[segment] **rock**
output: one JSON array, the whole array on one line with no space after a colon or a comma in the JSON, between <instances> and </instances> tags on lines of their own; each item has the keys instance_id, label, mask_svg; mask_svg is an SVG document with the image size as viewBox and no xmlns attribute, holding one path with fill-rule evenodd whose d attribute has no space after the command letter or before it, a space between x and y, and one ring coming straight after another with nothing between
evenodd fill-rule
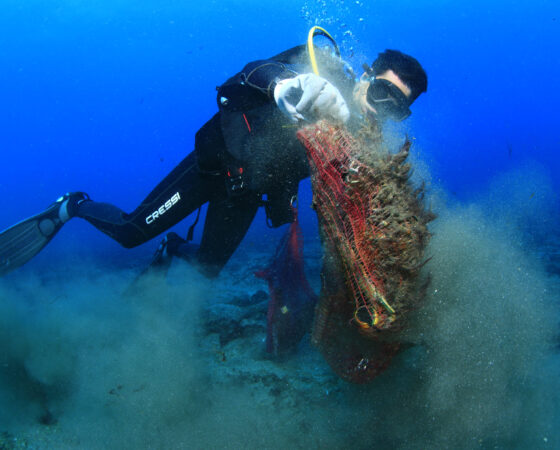
<instances>
[{"instance_id":1,"label":"rock","mask_svg":"<svg viewBox=\"0 0 560 450\"><path fill-rule=\"evenodd\" d=\"M254 305L260 303L264 301L268 301L269 296L266 292L262 290L258 290L256 293L250 296L248 294L244 295L236 296L226 303L241 307L245 307Z\"/></svg>"},{"instance_id":2,"label":"rock","mask_svg":"<svg viewBox=\"0 0 560 450\"><path fill-rule=\"evenodd\" d=\"M202 315L205 330L207 334L218 333L220 344L222 346L233 340L251 333L260 332L264 333L266 326L266 315L268 299L268 295L261 290L252 296L234 297L231 302L225 303L217 303L209 306L204 309ZM263 297L263 293L266 297L265 301L260 301Z\"/></svg>"}]
</instances>

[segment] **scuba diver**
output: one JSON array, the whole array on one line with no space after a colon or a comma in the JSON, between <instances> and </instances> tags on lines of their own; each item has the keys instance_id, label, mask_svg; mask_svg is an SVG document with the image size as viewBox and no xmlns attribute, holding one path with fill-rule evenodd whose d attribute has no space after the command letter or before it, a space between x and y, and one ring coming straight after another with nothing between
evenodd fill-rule
<instances>
[{"instance_id":1,"label":"scuba diver","mask_svg":"<svg viewBox=\"0 0 560 450\"><path fill-rule=\"evenodd\" d=\"M310 175L305 149L296 138L298 128L310 122L325 118L351 127L366 121L373 127L386 120L402 121L411 114L409 107L421 93L427 91L427 75L417 60L397 50L382 51L371 66L364 64L365 73L357 79L348 65L341 58L335 43L325 30L315 27L310 32L308 43L288 50L270 58L249 63L239 72L217 88L218 112L196 133L194 150L165 177L134 211L127 213L112 204L93 201L83 192L66 193L44 211L17 224L0 233L0 276L24 264L40 251L72 217L82 218L126 248L132 248L156 237L198 209L197 222L201 206L209 203L200 245L190 244L194 223L185 239L169 232L160 245L151 266L167 266L173 255L192 261L208 278L217 276L243 239L259 207L264 206L270 227L277 227L294 221L293 203L297 195L299 181ZM321 34L333 41L336 51L314 47L312 40L315 34Z\"/></svg>"}]
</instances>

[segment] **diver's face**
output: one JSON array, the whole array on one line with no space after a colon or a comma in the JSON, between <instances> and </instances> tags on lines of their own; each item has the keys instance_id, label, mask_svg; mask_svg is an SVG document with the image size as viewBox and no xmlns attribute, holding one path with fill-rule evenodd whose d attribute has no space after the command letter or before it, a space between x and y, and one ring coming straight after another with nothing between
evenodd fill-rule
<instances>
[{"instance_id":1,"label":"diver's face","mask_svg":"<svg viewBox=\"0 0 560 450\"><path fill-rule=\"evenodd\" d=\"M380 117L379 112L376 110L375 105L370 104L367 100L367 94L370 83L370 79L369 74L365 73L361 76L360 80L354 90L354 99L361 109L362 114L367 115L371 115L377 119L385 119L385 117ZM404 83L396 73L391 70L387 70L387 71L375 76L376 79L381 80L385 80L391 83L396 87L408 98L411 94L411 90L409 86Z\"/></svg>"}]
</instances>

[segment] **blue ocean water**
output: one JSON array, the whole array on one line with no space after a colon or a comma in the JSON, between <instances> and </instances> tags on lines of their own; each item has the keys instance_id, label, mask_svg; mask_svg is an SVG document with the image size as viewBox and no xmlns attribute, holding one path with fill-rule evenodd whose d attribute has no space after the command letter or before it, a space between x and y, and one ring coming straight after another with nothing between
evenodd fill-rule
<instances>
[{"instance_id":1,"label":"blue ocean water","mask_svg":"<svg viewBox=\"0 0 560 450\"><path fill-rule=\"evenodd\" d=\"M470 2L459 7L450 2L328 1L287 2L281 9L274 3L207 2L204 6L169 1L149 2L5 2L1 19L2 65L0 84L2 103L0 140L4 162L0 198L4 226L41 208L67 190L84 190L97 199L107 199L130 210L193 146L194 133L216 110L214 88L249 61L271 55L304 41L311 24L322 24L341 42L356 69L386 48L397 48L416 56L429 73L429 91L416 104L408 125L435 177L446 189L463 199L502 171L522 165L528 160L542 164L557 188L560 165L554 153L558 145L554 107L560 95L555 86L560 62L554 56L558 46L558 8L555 2ZM91 240L98 234L84 231Z\"/></svg>"},{"instance_id":2,"label":"blue ocean water","mask_svg":"<svg viewBox=\"0 0 560 450\"><path fill-rule=\"evenodd\" d=\"M169 171L193 149L195 132L217 111L215 88L252 60L264 58L304 42L311 25L323 25L338 40L344 55L356 70L387 48L397 48L418 58L429 75L428 91L413 105L411 118L394 132L414 138L413 158L421 162L443 224L437 231L446 239L450 224L465 224L460 234L449 235L447 250L463 238L479 256L488 250L489 259L477 260L499 285L542 285L542 290L526 298L557 305L555 276L549 272L509 280L509 269L523 271L506 265L518 255L537 255L527 274L558 249L558 191L560 187L559 122L555 107L560 101L558 86L560 37L560 6L553 0L473 2L389 0L287 0L281 3L229 0L198 2L160 1L3 0L0 23L0 147L3 160L0 169L0 230L44 208L64 192L82 190L97 200L113 203L131 211ZM158 240L127 251L82 221L73 220L30 265L29 271L58 259L95 259L113 267L147 264ZM507 227L519 220L511 242L522 253L492 252L468 233L486 229L486 236L501 236L488 223L500 223ZM317 239L315 215L307 206L311 198L309 182L301 184L301 221L309 240ZM270 253L283 230L268 230L260 214L246 240L259 246L270 237ZM506 449L508 440L492 440L487 433L464 448L495 444ZM533 449L555 439L540 435ZM331 440L324 445L342 449L344 440ZM192 217L175 228L184 235ZM0 424L0 432L18 430L18 426ZM530 336L544 346L555 346L543 337ZM448 218L454 211L465 219L459 222ZM230 404L243 407L251 403L244 399ZM482 287L476 296L492 290ZM410 448L414 448L414 439L408 435ZM446 423L436 433L445 434ZM177 449L182 443L170 440ZM546 414L559 413L557 407Z\"/></svg>"}]
</instances>

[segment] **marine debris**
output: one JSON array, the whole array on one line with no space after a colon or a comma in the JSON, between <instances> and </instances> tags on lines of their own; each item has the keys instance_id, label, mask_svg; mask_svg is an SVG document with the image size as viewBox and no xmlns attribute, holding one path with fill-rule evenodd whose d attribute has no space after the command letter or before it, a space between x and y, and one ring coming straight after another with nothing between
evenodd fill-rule
<instances>
[{"instance_id":1,"label":"marine debris","mask_svg":"<svg viewBox=\"0 0 560 450\"><path fill-rule=\"evenodd\" d=\"M267 331L266 346L267 352L277 355L283 352L291 350L297 345L305 334L309 332L317 297L311 288L305 276L303 258L303 239L297 216L297 212L294 207L295 219L279 243L274 257L266 268L257 272L257 276L266 280L269 286L270 298L267 315Z\"/></svg>"},{"instance_id":2,"label":"marine debris","mask_svg":"<svg viewBox=\"0 0 560 450\"><path fill-rule=\"evenodd\" d=\"M362 129L355 139L345 128L322 121L298 131L298 137L306 147L310 164L314 207L317 213L325 252L322 274L322 288L314 322L312 339L336 373L346 380L359 383L368 382L387 367L391 359L400 350L399 333L406 325L407 313L420 305L427 284L420 279L420 270L425 261L424 250L430 237L427 225L435 216L423 207L424 186L415 187L410 180L411 166L406 162L411 144L408 139L397 153L391 154L381 146L377 135L370 135Z\"/></svg>"}]
</instances>

